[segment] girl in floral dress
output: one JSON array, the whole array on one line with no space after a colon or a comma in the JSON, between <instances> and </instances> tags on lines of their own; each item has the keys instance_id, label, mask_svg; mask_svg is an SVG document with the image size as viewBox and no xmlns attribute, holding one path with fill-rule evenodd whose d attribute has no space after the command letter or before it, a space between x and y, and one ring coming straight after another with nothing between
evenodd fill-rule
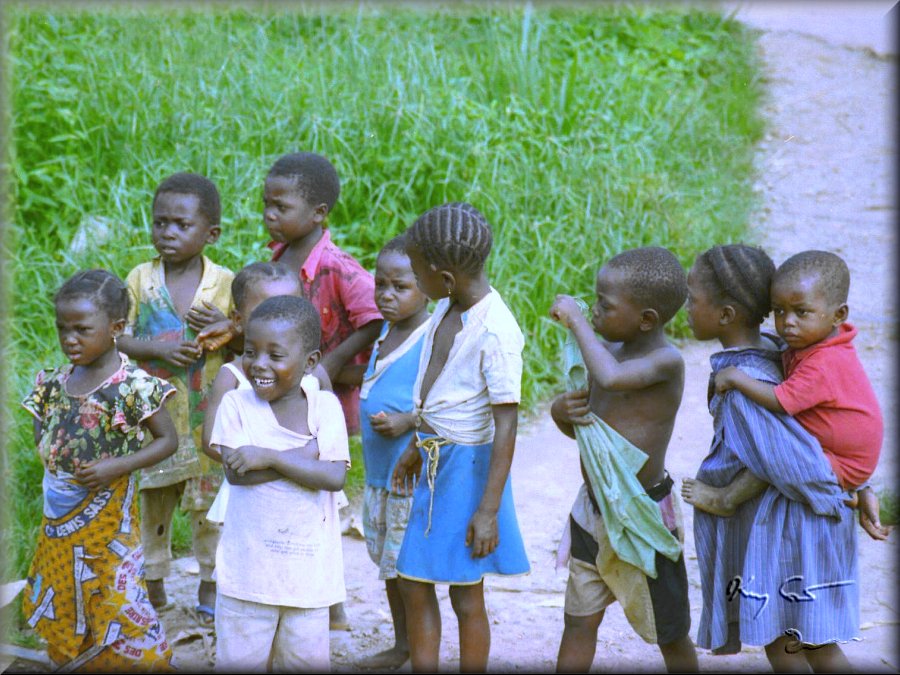
<instances>
[{"instance_id":1,"label":"girl in floral dress","mask_svg":"<svg viewBox=\"0 0 900 675\"><path fill-rule=\"evenodd\" d=\"M23 607L27 623L48 642L48 655L59 669L110 672L171 670L172 652L146 591L134 472L172 455L177 445L177 432L162 402L175 391L171 385L130 364L117 350L116 338L124 328L128 307L127 290L119 278L101 269L77 273L62 286L54 298L60 345L70 364L38 373L34 389L22 403L34 417L34 437L44 467L43 490L43 517L35 556L29 572ZM153 438L145 444L147 430Z\"/></svg>"}]
</instances>

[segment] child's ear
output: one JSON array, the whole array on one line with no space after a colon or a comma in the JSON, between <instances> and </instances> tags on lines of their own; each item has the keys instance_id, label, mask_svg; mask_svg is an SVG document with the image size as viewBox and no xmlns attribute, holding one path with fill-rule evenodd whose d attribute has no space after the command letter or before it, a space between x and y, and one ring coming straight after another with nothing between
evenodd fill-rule
<instances>
[{"instance_id":1,"label":"child's ear","mask_svg":"<svg viewBox=\"0 0 900 675\"><path fill-rule=\"evenodd\" d=\"M833 324L836 326L846 321L848 317L849 313L849 308L847 303L842 303L835 311Z\"/></svg>"},{"instance_id":2,"label":"child's ear","mask_svg":"<svg viewBox=\"0 0 900 675\"><path fill-rule=\"evenodd\" d=\"M312 373L315 368L318 364L321 359L322 354L320 350L315 350L308 354L305 368L305 372L308 374Z\"/></svg>"},{"instance_id":3,"label":"child's ear","mask_svg":"<svg viewBox=\"0 0 900 675\"><path fill-rule=\"evenodd\" d=\"M240 312L235 308L231 313L231 317L230 317L236 333L241 335L243 332L243 318Z\"/></svg>"},{"instance_id":4,"label":"child's ear","mask_svg":"<svg viewBox=\"0 0 900 675\"><path fill-rule=\"evenodd\" d=\"M450 297L455 289L457 283L454 275L451 271L447 270L442 270L440 274L443 284L447 292L447 297Z\"/></svg>"},{"instance_id":5,"label":"child's ear","mask_svg":"<svg viewBox=\"0 0 900 675\"><path fill-rule=\"evenodd\" d=\"M327 203L321 203L315 207L314 211L313 220L318 224L323 223L327 217L329 210Z\"/></svg>"},{"instance_id":6,"label":"child's ear","mask_svg":"<svg viewBox=\"0 0 900 675\"><path fill-rule=\"evenodd\" d=\"M720 308L719 325L724 326L729 325L735 321L737 313L734 307L729 304L725 304Z\"/></svg>"},{"instance_id":7,"label":"child's ear","mask_svg":"<svg viewBox=\"0 0 900 675\"><path fill-rule=\"evenodd\" d=\"M111 322L111 334L114 339L122 335L126 324L126 319L122 318L115 321Z\"/></svg>"},{"instance_id":8,"label":"child's ear","mask_svg":"<svg viewBox=\"0 0 900 675\"><path fill-rule=\"evenodd\" d=\"M219 225L214 225L209 228L206 240L206 244L214 244L218 239L221 233L221 229Z\"/></svg>"},{"instance_id":9,"label":"child's ear","mask_svg":"<svg viewBox=\"0 0 900 675\"><path fill-rule=\"evenodd\" d=\"M645 332L656 328L659 324L659 316L656 310L651 308L647 308L641 311L641 317L640 330Z\"/></svg>"}]
</instances>

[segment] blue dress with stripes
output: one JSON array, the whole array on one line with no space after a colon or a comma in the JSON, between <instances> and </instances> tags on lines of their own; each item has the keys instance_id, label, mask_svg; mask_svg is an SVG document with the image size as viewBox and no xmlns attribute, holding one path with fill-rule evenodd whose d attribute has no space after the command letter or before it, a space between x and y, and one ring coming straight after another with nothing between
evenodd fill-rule
<instances>
[{"instance_id":1,"label":"blue dress with stripes","mask_svg":"<svg viewBox=\"0 0 900 675\"><path fill-rule=\"evenodd\" d=\"M725 518L694 510L694 531L702 584L703 605L698 632L698 645L724 655L739 652L742 642L764 646L783 636L814 644L857 639L859 619L856 533L853 512L843 504L844 495L818 442L791 416L769 412L736 391L716 395L713 385L714 374L728 366L735 366L757 379L776 384L782 380L780 351L749 348L723 351L711 356L712 371L709 393L709 408L714 420L714 436L709 453L701 465L696 478L717 488L729 484L743 467L771 485L762 495L742 504L735 515Z\"/></svg>"}]
</instances>

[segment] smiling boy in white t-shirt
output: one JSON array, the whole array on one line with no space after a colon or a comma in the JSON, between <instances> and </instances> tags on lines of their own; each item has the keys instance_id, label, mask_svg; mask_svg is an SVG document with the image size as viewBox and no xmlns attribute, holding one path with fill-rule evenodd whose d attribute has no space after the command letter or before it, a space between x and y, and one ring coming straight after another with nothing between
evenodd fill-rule
<instances>
[{"instance_id":1,"label":"smiling boy in white t-shirt","mask_svg":"<svg viewBox=\"0 0 900 675\"><path fill-rule=\"evenodd\" d=\"M319 360L320 327L317 311L306 299L281 295L264 301L253 311L246 326L243 366L253 389L232 390L221 399L210 442L221 452L231 491L217 557L217 671L263 672L270 659L274 671L327 671L329 667L329 606L345 599L340 529L335 493L342 489L350 459L345 425L339 400L330 392L319 390L316 378L308 376Z\"/></svg>"}]
</instances>

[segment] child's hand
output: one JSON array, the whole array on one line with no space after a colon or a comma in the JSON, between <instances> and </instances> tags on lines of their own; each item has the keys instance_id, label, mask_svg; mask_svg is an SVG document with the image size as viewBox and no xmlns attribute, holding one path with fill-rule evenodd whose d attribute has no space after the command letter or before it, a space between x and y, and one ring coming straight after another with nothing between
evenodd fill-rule
<instances>
[{"instance_id":1,"label":"child's hand","mask_svg":"<svg viewBox=\"0 0 900 675\"><path fill-rule=\"evenodd\" d=\"M223 451L223 464L227 465L229 469L241 477L249 471L266 469L271 466L270 453L270 449L247 445L228 451Z\"/></svg>"},{"instance_id":2,"label":"child's hand","mask_svg":"<svg viewBox=\"0 0 900 675\"><path fill-rule=\"evenodd\" d=\"M234 338L237 332L233 323L228 318L214 323L210 324L198 332L197 341L204 350L209 351L214 351L224 346Z\"/></svg>"},{"instance_id":3,"label":"child's hand","mask_svg":"<svg viewBox=\"0 0 900 675\"><path fill-rule=\"evenodd\" d=\"M91 490L96 490L106 487L114 480L123 474L119 469L116 458L106 458L77 464L75 468L74 475L77 481L86 487Z\"/></svg>"},{"instance_id":4,"label":"child's hand","mask_svg":"<svg viewBox=\"0 0 900 675\"><path fill-rule=\"evenodd\" d=\"M868 533L870 537L876 540L886 540L893 528L892 526L882 526L880 520L880 507L878 498L874 491L870 487L857 491L860 526Z\"/></svg>"},{"instance_id":5,"label":"child's hand","mask_svg":"<svg viewBox=\"0 0 900 675\"><path fill-rule=\"evenodd\" d=\"M395 438L412 429L415 428L415 417L414 413L394 413L388 414L382 411L368 417L369 418L372 428L376 433L389 438Z\"/></svg>"},{"instance_id":6,"label":"child's hand","mask_svg":"<svg viewBox=\"0 0 900 675\"><path fill-rule=\"evenodd\" d=\"M477 510L469 522L466 533L465 546L472 546L472 558L479 558L487 556L497 548L499 541L499 537L496 513L491 514Z\"/></svg>"},{"instance_id":7,"label":"child's hand","mask_svg":"<svg viewBox=\"0 0 900 675\"><path fill-rule=\"evenodd\" d=\"M732 365L723 369L715 375L715 388L717 393L722 394L735 388L736 381L742 371Z\"/></svg>"},{"instance_id":8,"label":"child's hand","mask_svg":"<svg viewBox=\"0 0 900 675\"><path fill-rule=\"evenodd\" d=\"M576 318L583 317L582 313L574 298L568 295L557 295L554 303L550 309L550 317L559 322L568 329L572 324Z\"/></svg>"},{"instance_id":9,"label":"child's hand","mask_svg":"<svg viewBox=\"0 0 900 675\"><path fill-rule=\"evenodd\" d=\"M180 342L162 342L158 350L158 358L178 367L185 367L189 366L199 359L203 352L202 348L197 341L182 341Z\"/></svg>"},{"instance_id":10,"label":"child's hand","mask_svg":"<svg viewBox=\"0 0 900 675\"><path fill-rule=\"evenodd\" d=\"M396 463L392 478L392 488L395 493L403 495L411 495L414 489L421 471L422 465L422 459L418 449L415 444L414 437L407 448Z\"/></svg>"},{"instance_id":11,"label":"child's hand","mask_svg":"<svg viewBox=\"0 0 900 675\"><path fill-rule=\"evenodd\" d=\"M185 316L185 320L194 331L199 332L209 325L227 320L227 317L218 308L206 301L203 301L203 306L192 306Z\"/></svg>"},{"instance_id":12,"label":"child's hand","mask_svg":"<svg viewBox=\"0 0 900 675\"><path fill-rule=\"evenodd\" d=\"M574 425L588 425L593 421L589 404L589 392L587 388L564 393L556 397L551 406L551 416L558 422Z\"/></svg>"}]
</instances>

